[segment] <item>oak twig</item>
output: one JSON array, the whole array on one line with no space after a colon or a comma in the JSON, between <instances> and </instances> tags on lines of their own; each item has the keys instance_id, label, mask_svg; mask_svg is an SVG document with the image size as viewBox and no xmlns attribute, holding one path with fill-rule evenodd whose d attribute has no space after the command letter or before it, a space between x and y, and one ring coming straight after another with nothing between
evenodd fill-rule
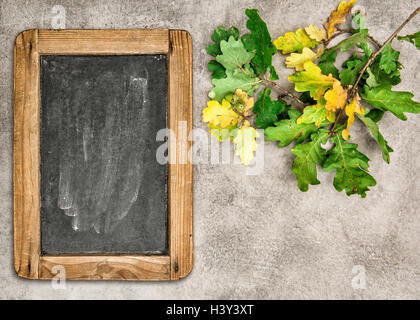
<instances>
[{"instance_id":1,"label":"oak twig","mask_svg":"<svg viewBox=\"0 0 420 320\"><path fill-rule=\"evenodd\" d=\"M392 41L405 26L407 24L420 12L420 6L410 14L410 15L394 32L379 48L369 59L361 71L360 70L359 76L353 86L349 96L348 100L352 101L357 93L359 83L367 69L370 65L380 53L384 50L385 46L392 42ZM340 117L343 112L344 108L339 111L334 124L330 132L333 133L338 123Z\"/></svg>"},{"instance_id":2,"label":"oak twig","mask_svg":"<svg viewBox=\"0 0 420 320\"><path fill-rule=\"evenodd\" d=\"M265 79L262 79L262 83L263 82L274 87L279 90L283 92L285 96L287 96L292 99L294 100L298 103L302 105L304 105L304 104L298 97L293 94L288 90L278 85L276 82Z\"/></svg>"},{"instance_id":3,"label":"oak twig","mask_svg":"<svg viewBox=\"0 0 420 320\"><path fill-rule=\"evenodd\" d=\"M381 43L372 36L368 34L367 37L379 48L382 46Z\"/></svg>"}]
</instances>

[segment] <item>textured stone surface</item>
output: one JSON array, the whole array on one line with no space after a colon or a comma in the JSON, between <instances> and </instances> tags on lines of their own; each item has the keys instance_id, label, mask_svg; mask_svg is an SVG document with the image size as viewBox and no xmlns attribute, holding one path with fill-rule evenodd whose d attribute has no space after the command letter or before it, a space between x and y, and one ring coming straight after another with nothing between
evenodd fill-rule
<instances>
[{"instance_id":1,"label":"textured stone surface","mask_svg":"<svg viewBox=\"0 0 420 320\"><path fill-rule=\"evenodd\" d=\"M290 168L292 158L289 148L278 150L274 143L266 143L264 173L248 177L241 165L196 165L195 170L194 198L195 266L189 277L178 282L168 283L90 282L68 282L66 290L54 290L49 282L22 280L13 272L12 141L13 42L17 34L28 28L51 28L51 10L54 4L63 5L67 11L66 28L160 28L187 29L193 37L194 55L194 128L205 128L199 117L207 99L207 92L211 88L210 75L206 67L209 57L205 51L212 30L219 25L235 25L245 32L245 7L257 7L267 22L273 37L311 23L321 25L338 1L204 1L122 1L116 0L96 1L43 1L1 0L0 6L0 181L0 298L70 298L127 299L264 298L268 299L291 298L328 298L351 299L386 298L420 298L420 213L417 207L420 203L419 146L420 118L412 114L405 123L388 113L381 123L382 133L394 149L390 166L383 162L379 149L372 138L361 138L368 133L358 121L354 126L353 137L371 159L371 172L379 184L363 200L356 196L348 197L332 188L333 173L320 174L321 186L311 186L307 193L300 192ZM392 1L358 1L368 12L367 26L378 41L383 41L419 5L417 0ZM420 101L420 83L418 73L420 54L414 46L396 41L394 47L402 50L401 60L405 67L402 71L403 82L397 88L412 91ZM356 264L366 267L366 290L352 289L352 269ZM419 16L404 29L403 34L420 30ZM283 86L289 86L285 77L291 71L278 68ZM275 61L280 67L284 58L276 57Z\"/></svg>"}]
</instances>

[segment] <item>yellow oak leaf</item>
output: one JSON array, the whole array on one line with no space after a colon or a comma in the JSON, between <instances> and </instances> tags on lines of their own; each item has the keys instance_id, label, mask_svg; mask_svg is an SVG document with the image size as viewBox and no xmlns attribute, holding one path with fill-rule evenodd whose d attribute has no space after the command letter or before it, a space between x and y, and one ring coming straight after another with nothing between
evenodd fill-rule
<instances>
[{"instance_id":1,"label":"yellow oak leaf","mask_svg":"<svg viewBox=\"0 0 420 320\"><path fill-rule=\"evenodd\" d=\"M336 80L333 84L333 88L329 90L325 93L324 97L326 101L326 109L329 111L334 111L334 112L338 109L342 109L346 105L347 99L347 91L343 89L342 85L341 85L340 81Z\"/></svg>"},{"instance_id":2,"label":"yellow oak leaf","mask_svg":"<svg viewBox=\"0 0 420 320\"><path fill-rule=\"evenodd\" d=\"M304 49L303 47L302 53L291 53L286 59L286 66L289 68L294 68L297 70L295 71L300 71L304 70L303 64L307 61L314 61L321 56L324 52L324 47L320 47L317 52L317 53L314 52L310 49L305 47Z\"/></svg>"},{"instance_id":3,"label":"yellow oak leaf","mask_svg":"<svg viewBox=\"0 0 420 320\"><path fill-rule=\"evenodd\" d=\"M298 92L302 92L309 91L312 98L318 100L323 97L324 93L329 89L333 87L334 82L339 80L335 79L330 73L328 76L322 74L321 69L315 64L311 61L306 61L303 65L304 71L300 71L288 76L289 81L295 84L295 90Z\"/></svg>"},{"instance_id":4,"label":"yellow oak leaf","mask_svg":"<svg viewBox=\"0 0 420 320\"><path fill-rule=\"evenodd\" d=\"M336 119L336 115L335 112L331 111L328 111L327 114L327 118L330 123L334 123Z\"/></svg>"},{"instance_id":5,"label":"yellow oak leaf","mask_svg":"<svg viewBox=\"0 0 420 320\"><path fill-rule=\"evenodd\" d=\"M242 90L243 89L237 88L234 94L238 97L239 100L236 104L234 101L234 104L244 116L248 116L249 112L254 106L254 98L252 97L248 97L248 93Z\"/></svg>"},{"instance_id":6,"label":"yellow oak leaf","mask_svg":"<svg viewBox=\"0 0 420 320\"><path fill-rule=\"evenodd\" d=\"M235 145L235 154L240 157L241 161L244 165L249 165L254 157L254 153L257 149L257 144L256 139L259 135L255 128L251 127L249 121L245 120L242 126L237 130L237 134L233 141Z\"/></svg>"},{"instance_id":7,"label":"yellow oak leaf","mask_svg":"<svg viewBox=\"0 0 420 320\"><path fill-rule=\"evenodd\" d=\"M349 138L349 128L353 125L355 117L353 113L357 113L362 115L364 114L364 110L361 104L360 105L360 100L361 100L358 94L356 96L351 103L346 106L345 110L347 117L348 115L347 123L347 127L342 132L342 137L346 140L350 139Z\"/></svg>"},{"instance_id":8,"label":"yellow oak leaf","mask_svg":"<svg viewBox=\"0 0 420 320\"><path fill-rule=\"evenodd\" d=\"M321 29L316 26L312 25L306 27L305 30L307 34L308 34L310 38L315 40L319 42L326 40L327 38L325 31Z\"/></svg>"},{"instance_id":9,"label":"yellow oak leaf","mask_svg":"<svg viewBox=\"0 0 420 320\"><path fill-rule=\"evenodd\" d=\"M232 110L231 105L226 99L223 99L221 104L216 100L212 100L207 103L208 107L203 110L203 122L209 122L209 127L213 129L217 128L224 129L228 128L229 129L236 125L240 121L242 120L242 117L234 111Z\"/></svg>"},{"instance_id":10,"label":"yellow oak leaf","mask_svg":"<svg viewBox=\"0 0 420 320\"><path fill-rule=\"evenodd\" d=\"M303 110L303 114L297 119L296 123L299 124L306 124L315 123L315 124L318 128L322 122L326 119L327 115L327 111L324 106L318 103L317 105L308 106Z\"/></svg>"},{"instance_id":11,"label":"yellow oak leaf","mask_svg":"<svg viewBox=\"0 0 420 320\"><path fill-rule=\"evenodd\" d=\"M308 106L304 108L303 113L297 120L296 124L306 124L315 123L316 126L319 127L323 121L327 119L331 123L335 121L335 112L329 111L325 108L325 106L324 101L318 101L317 105Z\"/></svg>"},{"instance_id":12,"label":"yellow oak leaf","mask_svg":"<svg viewBox=\"0 0 420 320\"><path fill-rule=\"evenodd\" d=\"M287 32L284 36L280 36L275 40L273 42L277 49L282 51L283 55L284 54L295 52L302 52L303 48L307 47L312 48L316 47L319 43L315 40L310 38L303 28L299 28L295 33L291 32Z\"/></svg>"},{"instance_id":13,"label":"yellow oak leaf","mask_svg":"<svg viewBox=\"0 0 420 320\"><path fill-rule=\"evenodd\" d=\"M357 0L351 0L347 3L346 4L346 0L343 0L339 5L337 9L331 12L328 22L324 23L324 26L327 31L329 39L337 29L334 27L338 24L345 22L347 16L351 10L356 1Z\"/></svg>"}]
</instances>

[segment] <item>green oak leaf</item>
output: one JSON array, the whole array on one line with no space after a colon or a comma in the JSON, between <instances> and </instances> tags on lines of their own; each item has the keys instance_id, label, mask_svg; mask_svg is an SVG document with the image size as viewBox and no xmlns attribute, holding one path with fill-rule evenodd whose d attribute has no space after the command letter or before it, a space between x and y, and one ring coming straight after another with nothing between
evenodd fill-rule
<instances>
[{"instance_id":1,"label":"green oak leaf","mask_svg":"<svg viewBox=\"0 0 420 320\"><path fill-rule=\"evenodd\" d=\"M358 56L354 55L350 58L350 59L343 64L344 69L341 72L339 77L342 85L353 85L356 81L359 76L360 71L361 71L369 59L367 55L365 55L360 58Z\"/></svg>"},{"instance_id":2,"label":"green oak leaf","mask_svg":"<svg viewBox=\"0 0 420 320\"><path fill-rule=\"evenodd\" d=\"M366 79L366 84L371 88L372 88L376 87L380 85L376 80L376 78L374 74L372 72L370 67L368 67L366 71L367 71L367 75L368 75Z\"/></svg>"},{"instance_id":3,"label":"green oak leaf","mask_svg":"<svg viewBox=\"0 0 420 320\"><path fill-rule=\"evenodd\" d=\"M283 100L282 100L279 96L278 101L281 101L285 104L285 107L277 117L278 119L278 121L285 119L290 119L289 112L290 111L292 110L292 106L289 104L288 104ZM277 123L276 121L275 123Z\"/></svg>"},{"instance_id":4,"label":"green oak leaf","mask_svg":"<svg viewBox=\"0 0 420 320\"><path fill-rule=\"evenodd\" d=\"M257 9L246 9L245 13L248 16L247 27L251 32L250 34L246 34L242 36L242 40L247 50L256 53L252 60L257 75L264 74L267 72L267 67L270 70L271 80L277 80L278 76L275 69L272 65L272 56L276 53L277 49L272 42L271 36L267 28L266 24L261 18Z\"/></svg>"},{"instance_id":5,"label":"green oak leaf","mask_svg":"<svg viewBox=\"0 0 420 320\"><path fill-rule=\"evenodd\" d=\"M318 65L320 67L323 74L329 76L327 75L332 74L334 78L338 79L339 77L339 72L337 68L336 68L334 64L336 60L337 55L337 51L335 50L327 50L319 60Z\"/></svg>"},{"instance_id":6,"label":"green oak leaf","mask_svg":"<svg viewBox=\"0 0 420 320\"><path fill-rule=\"evenodd\" d=\"M389 153L394 151L393 150L388 144L380 132L379 129L376 119L377 119L377 115L373 113L371 117L371 112L370 112L364 115L358 114L356 113L359 118L369 129L374 139L376 140L382 151L382 155L385 162L390 163L390 157Z\"/></svg>"},{"instance_id":7,"label":"green oak leaf","mask_svg":"<svg viewBox=\"0 0 420 320\"><path fill-rule=\"evenodd\" d=\"M400 53L392 48L391 43L388 43L384 48L380 55L379 66L381 69L385 71L385 73L389 74L394 71L398 70L398 61Z\"/></svg>"},{"instance_id":8,"label":"green oak leaf","mask_svg":"<svg viewBox=\"0 0 420 320\"><path fill-rule=\"evenodd\" d=\"M287 105L284 101L280 100L272 100L270 96L271 90L266 87L263 91L259 93L257 102L255 104L253 110L254 113L257 114L256 121L257 126L264 129L271 125L278 120L278 115L282 113L287 107Z\"/></svg>"},{"instance_id":9,"label":"green oak leaf","mask_svg":"<svg viewBox=\"0 0 420 320\"><path fill-rule=\"evenodd\" d=\"M208 70L211 71L212 71L212 79L218 79L225 78L226 76L225 68L218 62L215 60L210 60L208 64Z\"/></svg>"},{"instance_id":10,"label":"green oak leaf","mask_svg":"<svg viewBox=\"0 0 420 320\"><path fill-rule=\"evenodd\" d=\"M279 141L279 149L288 145L296 139L296 143L300 143L309 137L313 133L320 129L314 124L297 124L297 119L301 116L301 112L294 110L289 110L288 113L290 119L284 119L276 122L274 128L273 126L267 127L264 131L266 137L266 141ZM323 123L322 126L328 125L330 123Z\"/></svg>"},{"instance_id":11,"label":"green oak leaf","mask_svg":"<svg viewBox=\"0 0 420 320\"><path fill-rule=\"evenodd\" d=\"M241 40L235 40L233 36L231 36L228 41L222 40L220 43L220 47L223 54L216 56L216 61L220 63L227 71L232 71L243 68L245 65L249 64L252 59L255 55L255 54L246 50Z\"/></svg>"},{"instance_id":12,"label":"green oak leaf","mask_svg":"<svg viewBox=\"0 0 420 320\"><path fill-rule=\"evenodd\" d=\"M420 31L413 34L404 36L397 36L398 40L403 41L407 41L415 45L417 49L419 49L420 51Z\"/></svg>"},{"instance_id":13,"label":"green oak leaf","mask_svg":"<svg viewBox=\"0 0 420 320\"><path fill-rule=\"evenodd\" d=\"M364 29L366 20L366 15L359 12L353 16L352 21L356 24L358 28L354 30L359 31L360 29Z\"/></svg>"},{"instance_id":14,"label":"green oak leaf","mask_svg":"<svg viewBox=\"0 0 420 320\"><path fill-rule=\"evenodd\" d=\"M370 42L364 42L359 44L358 43L357 47L361 48L368 57L370 58L373 52L372 48L370 48L369 43Z\"/></svg>"},{"instance_id":15,"label":"green oak leaf","mask_svg":"<svg viewBox=\"0 0 420 320\"><path fill-rule=\"evenodd\" d=\"M395 62L397 63L397 70L394 71L389 74L388 74L383 70L379 67L379 58L377 58L370 66L371 71L375 78L376 82L382 85L391 85L393 86L399 84L401 81L400 74L400 70L402 66L399 62Z\"/></svg>"},{"instance_id":16,"label":"green oak leaf","mask_svg":"<svg viewBox=\"0 0 420 320\"><path fill-rule=\"evenodd\" d=\"M298 183L298 187L302 192L308 191L309 184L314 185L320 184L320 182L317 178L317 171L316 164L322 165L325 160L327 152L321 145L326 143L329 137L329 131L322 129L317 132L312 134L310 138L312 141L302 144L297 144L292 148L291 152L296 155L292 167L292 172L296 175Z\"/></svg>"},{"instance_id":17,"label":"green oak leaf","mask_svg":"<svg viewBox=\"0 0 420 320\"><path fill-rule=\"evenodd\" d=\"M259 87L261 80L255 76L249 66L245 66L244 71L237 69L234 71L226 70L226 78L218 79L213 79L211 83L215 86L209 93L209 97L216 100L221 101L225 96L229 94L234 93L237 88L240 88L246 92L249 96L253 95L255 90Z\"/></svg>"},{"instance_id":18,"label":"green oak leaf","mask_svg":"<svg viewBox=\"0 0 420 320\"><path fill-rule=\"evenodd\" d=\"M239 32L237 28L233 27L232 27L227 30L224 26L221 26L217 28L214 31L213 35L211 36L212 40L216 43L208 45L206 48L207 53L215 57L218 55L222 54L220 47L220 43L222 40L227 41L232 35L236 41L239 37Z\"/></svg>"},{"instance_id":19,"label":"green oak leaf","mask_svg":"<svg viewBox=\"0 0 420 320\"><path fill-rule=\"evenodd\" d=\"M414 113L420 113L420 103L412 100L414 95L410 92L396 91L391 91L391 85L381 85L371 89L365 85L364 93L361 94L362 97L367 103L376 108L384 111L388 111L392 112L395 116L402 120L407 120L407 118L403 112Z\"/></svg>"},{"instance_id":20,"label":"green oak leaf","mask_svg":"<svg viewBox=\"0 0 420 320\"><path fill-rule=\"evenodd\" d=\"M340 49L341 53L342 52L348 51L348 50L356 45L361 44L366 44L368 41L367 37L368 31L367 29L360 29L360 31L345 39L340 42L336 45L331 48L330 50L336 50Z\"/></svg>"},{"instance_id":21,"label":"green oak leaf","mask_svg":"<svg viewBox=\"0 0 420 320\"><path fill-rule=\"evenodd\" d=\"M224 26L220 26L214 30L214 32L211 37L215 44L211 44L206 47L207 53L215 57L218 55L222 54L220 46L220 42L224 40L227 41L232 35L236 41L239 37L239 33L238 28L232 27L227 30ZM226 77L225 68L219 63L215 60L211 60L208 64L208 70L212 72L212 79L220 79Z\"/></svg>"},{"instance_id":22,"label":"green oak leaf","mask_svg":"<svg viewBox=\"0 0 420 320\"><path fill-rule=\"evenodd\" d=\"M327 157L322 166L324 171L328 172L336 170L336 172L333 184L337 191L345 190L347 195L358 194L363 198L366 197L366 192L369 191L369 187L372 187L376 185L376 180L368 173L369 163L368 165L369 158L357 150L358 144L346 143L342 137L341 133L337 133L332 137L332 141L335 145L332 149L327 152Z\"/></svg>"},{"instance_id":23,"label":"green oak leaf","mask_svg":"<svg viewBox=\"0 0 420 320\"><path fill-rule=\"evenodd\" d=\"M363 56L359 57L355 54L348 60L343 64L343 69L339 76L342 84L345 85L353 85L357 80L361 71L368 61L372 54L372 50L366 42L363 42L356 45L360 48L366 53ZM365 76L359 84L363 86ZM372 79L370 81L372 84Z\"/></svg>"},{"instance_id":24,"label":"green oak leaf","mask_svg":"<svg viewBox=\"0 0 420 320\"><path fill-rule=\"evenodd\" d=\"M373 120L373 121L377 123L378 122L382 119L385 112L381 110L377 109L371 109L368 114L368 117Z\"/></svg>"},{"instance_id":25,"label":"green oak leaf","mask_svg":"<svg viewBox=\"0 0 420 320\"><path fill-rule=\"evenodd\" d=\"M279 78L275 68L273 65L271 65L269 66L270 74L270 78L268 79L273 80L278 80Z\"/></svg>"}]
</instances>

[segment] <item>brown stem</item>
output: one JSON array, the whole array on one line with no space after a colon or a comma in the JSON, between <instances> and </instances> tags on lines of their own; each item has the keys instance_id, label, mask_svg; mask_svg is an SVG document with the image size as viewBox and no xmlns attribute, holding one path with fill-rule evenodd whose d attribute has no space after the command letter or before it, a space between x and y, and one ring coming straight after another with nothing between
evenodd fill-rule
<instances>
[{"instance_id":1,"label":"brown stem","mask_svg":"<svg viewBox=\"0 0 420 320\"><path fill-rule=\"evenodd\" d=\"M262 81L263 82L276 88L283 92L285 96L287 96L292 99L296 101L298 103L302 105L304 105L304 103L296 96L286 89L285 89L277 84L276 82L265 79L261 79Z\"/></svg>"},{"instance_id":2,"label":"brown stem","mask_svg":"<svg viewBox=\"0 0 420 320\"><path fill-rule=\"evenodd\" d=\"M367 69L370 65L380 53L384 50L385 46L389 44L405 26L407 24L419 13L420 13L420 7L417 8L417 9L413 11L409 17L405 20L383 44L379 48L369 59L361 71L360 70L359 76L353 86L349 96L349 100L352 101L354 98L356 94L358 89L357 88L359 83ZM344 109L341 109L339 112L334 124L330 132L334 132L335 129L338 123L340 117L343 112Z\"/></svg>"},{"instance_id":3,"label":"brown stem","mask_svg":"<svg viewBox=\"0 0 420 320\"><path fill-rule=\"evenodd\" d=\"M379 49L382 45L382 44L372 36L368 34L367 36Z\"/></svg>"},{"instance_id":4,"label":"brown stem","mask_svg":"<svg viewBox=\"0 0 420 320\"><path fill-rule=\"evenodd\" d=\"M358 83L359 83L363 75L366 71L369 66L375 59L384 49L386 45L390 43L410 20L416 16L420 11L420 7L413 11L412 13L396 30L384 43L369 59L363 69L361 70L358 78L353 86L351 93L351 97L354 97L355 93L357 90Z\"/></svg>"}]
</instances>

